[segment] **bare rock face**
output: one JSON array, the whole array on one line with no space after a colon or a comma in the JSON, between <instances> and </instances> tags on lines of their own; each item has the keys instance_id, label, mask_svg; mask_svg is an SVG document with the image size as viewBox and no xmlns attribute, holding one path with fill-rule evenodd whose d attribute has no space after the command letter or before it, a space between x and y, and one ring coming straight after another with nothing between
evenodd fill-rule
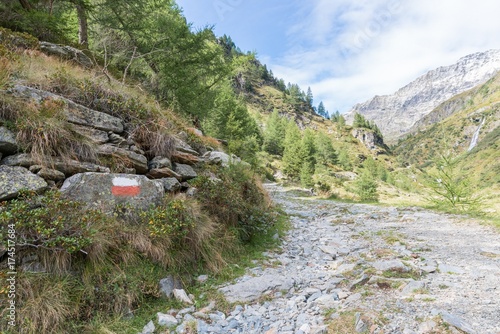
<instances>
[{"instance_id":1,"label":"bare rock face","mask_svg":"<svg viewBox=\"0 0 500 334\"><path fill-rule=\"evenodd\" d=\"M373 131L368 129L362 128L356 128L352 130L352 134L354 138L358 139L364 146L373 151L378 150L385 147L385 145L382 138L381 138Z\"/></svg>"},{"instance_id":2,"label":"bare rock face","mask_svg":"<svg viewBox=\"0 0 500 334\"><path fill-rule=\"evenodd\" d=\"M25 190L39 192L44 190L48 185L42 178L30 172L25 167L20 167L0 166L0 201L11 199L17 197L22 190Z\"/></svg>"},{"instance_id":3,"label":"bare rock face","mask_svg":"<svg viewBox=\"0 0 500 334\"><path fill-rule=\"evenodd\" d=\"M124 130L124 126L122 120L116 117L97 111L87 108L61 96L48 92L20 85L16 85L10 90L15 96L29 98L39 103L47 99L51 99L64 102L65 106L65 112L68 122L79 125L91 127L103 131L111 131L117 133L122 133Z\"/></svg>"},{"instance_id":4,"label":"bare rock face","mask_svg":"<svg viewBox=\"0 0 500 334\"><path fill-rule=\"evenodd\" d=\"M80 50L69 46L55 44L47 42L40 42L40 49L45 53L49 55L53 55L65 60L70 60L76 62L76 63L85 67L92 67L93 63L91 59Z\"/></svg>"},{"instance_id":5,"label":"bare rock face","mask_svg":"<svg viewBox=\"0 0 500 334\"><path fill-rule=\"evenodd\" d=\"M347 122L352 122L355 113L360 113L366 118L375 122L382 132L387 142L394 141L408 133L414 124L428 114L441 103L490 79L500 70L500 50L491 50L484 52L472 54L462 58L455 64L444 67L440 67L423 75L391 95L376 96L366 102L355 105L346 116Z\"/></svg>"},{"instance_id":6,"label":"bare rock face","mask_svg":"<svg viewBox=\"0 0 500 334\"><path fill-rule=\"evenodd\" d=\"M85 203L91 207L98 208L106 212L110 212L118 205L128 205L137 209L147 209L152 205L159 204L165 193L163 182L156 180L150 180L146 177L142 175L118 174L87 173L77 174L65 180L61 190L62 194L67 198L75 201Z\"/></svg>"}]
</instances>

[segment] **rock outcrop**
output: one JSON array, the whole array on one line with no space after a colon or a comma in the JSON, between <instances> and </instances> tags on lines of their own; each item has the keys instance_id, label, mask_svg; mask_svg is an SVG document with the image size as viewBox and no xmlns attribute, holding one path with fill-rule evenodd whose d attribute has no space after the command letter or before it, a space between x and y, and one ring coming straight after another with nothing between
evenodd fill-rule
<instances>
[{"instance_id":1,"label":"rock outcrop","mask_svg":"<svg viewBox=\"0 0 500 334\"><path fill-rule=\"evenodd\" d=\"M0 201L11 199L17 197L22 190L39 192L45 190L48 185L43 178L32 173L24 167L20 167L0 166Z\"/></svg>"},{"instance_id":2,"label":"rock outcrop","mask_svg":"<svg viewBox=\"0 0 500 334\"><path fill-rule=\"evenodd\" d=\"M385 152L386 146L384 143L382 138L376 133L372 130L363 128L354 128L351 133L353 137L357 139L366 147L370 150L379 153Z\"/></svg>"},{"instance_id":3,"label":"rock outcrop","mask_svg":"<svg viewBox=\"0 0 500 334\"><path fill-rule=\"evenodd\" d=\"M232 155L231 156L223 152L217 151L212 151L204 154L203 157L204 161L210 164L214 164L223 166L224 167L228 167L230 164L235 163L241 163L241 159L236 156Z\"/></svg>"},{"instance_id":4,"label":"rock outcrop","mask_svg":"<svg viewBox=\"0 0 500 334\"><path fill-rule=\"evenodd\" d=\"M47 42L42 41L40 44L40 48L45 54L56 56L62 59L66 60L70 60L80 65L88 68L93 66L92 60L84 53L80 50L69 46L55 44Z\"/></svg>"},{"instance_id":5,"label":"rock outcrop","mask_svg":"<svg viewBox=\"0 0 500 334\"><path fill-rule=\"evenodd\" d=\"M403 136L411 129L413 125L443 102L492 78L500 68L500 50L490 50L490 51L472 54L462 58L455 64L450 66L440 67L423 75L391 95L377 96L363 103L355 105L346 116L347 122L352 122L355 113L360 113L368 119L374 121L382 132L387 142L393 141Z\"/></svg>"},{"instance_id":6,"label":"rock outcrop","mask_svg":"<svg viewBox=\"0 0 500 334\"><path fill-rule=\"evenodd\" d=\"M169 142L164 145L173 147L172 152L164 152L164 156L151 156L151 152L146 153L134 137L130 124L126 120L101 111L94 110L62 96L46 91L22 85L14 85L8 92L23 103L41 104L47 100L56 101L60 104L63 119L68 123L69 129L81 136L83 140L94 145L95 153L91 161L81 161L55 156L35 156L27 152L23 152L16 141L16 134L5 127L0 127L0 166L2 166L2 190L0 200L15 198L21 189L40 191L48 187L63 186L61 190L67 198L111 211L119 204L128 204L136 208L144 209L158 202L165 192L186 192L192 195L197 192L186 182L198 176L197 170L204 162L221 164L226 167L230 162L242 162L238 157L228 155L222 152L213 152L204 158L200 157L200 152L204 153L208 150L200 145L196 150L187 143L189 137L184 131L184 140L173 136L166 136L162 139ZM54 52L63 57L68 57L81 63L85 66L90 65L75 50L46 43L42 43L45 52ZM133 184L136 192L128 193L120 193L120 187L113 184L117 181ZM122 172L124 174L111 174L112 170Z\"/></svg>"},{"instance_id":7,"label":"rock outcrop","mask_svg":"<svg viewBox=\"0 0 500 334\"><path fill-rule=\"evenodd\" d=\"M71 176L75 174L89 172L93 172L110 173L110 168L87 162L81 162L74 160L63 159L58 157L46 157L38 158L33 157L30 153L21 153L19 154L9 156L0 161L0 165L13 166L20 166L28 168L39 165L52 167L52 168L65 174L65 176Z\"/></svg>"},{"instance_id":8,"label":"rock outcrop","mask_svg":"<svg viewBox=\"0 0 500 334\"><path fill-rule=\"evenodd\" d=\"M45 100L50 99L64 103L64 110L68 122L79 125L85 126L104 131L111 131L117 133L122 133L124 130L124 126L122 120L116 117L97 111L88 108L63 97L49 92L40 90L33 88L20 85L16 85L10 90L15 96L29 98L39 103Z\"/></svg>"},{"instance_id":9,"label":"rock outcrop","mask_svg":"<svg viewBox=\"0 0 500 334\"><path fill-rule=\"evenodd\" d=\"M4 154L7 155L16 153L18 150L18 145L14 134L9 130L5 127L0 127L0 154Z\"/></svg>"}]
</instances>

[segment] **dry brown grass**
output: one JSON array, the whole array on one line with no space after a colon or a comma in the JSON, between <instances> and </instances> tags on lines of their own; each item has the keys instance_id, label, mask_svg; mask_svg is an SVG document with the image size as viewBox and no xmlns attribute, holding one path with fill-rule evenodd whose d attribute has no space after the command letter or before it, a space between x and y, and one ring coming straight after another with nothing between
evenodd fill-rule
<instances>
[{"instance_id":1,"label":"dry brown grass","mask_svg":"<svg viewBox=\"0 0 500 334\"><path fill-rule=\"evenodd\" d=\"M70 159L89 162L97 162L97 157L95 144L72 131L72 125L66 122L65 107L63 101L47 100L38 105L32 104L26 104L22 117L18 117L15 124L18 131L16 138L22 149L27 152L30 152L40 165L51 165L50 158L58 156L64 159Z\"/></svg>"},{"instance_id":2,"label":"dry brown grass","mask_svg":"<svg viewBox=\"0 0 500 334\"><path fill-rule=\"evenodd\" d=\"M11 74L12 74L11 63L6 57L0 57L0 89L4 89L9 82Z\"/></svg>"},{"instance_id":3,"label":"dry brown grass","mask_svg":"<svg viewBox=\"0 0 500 334\"><path fill-rule=\"evenodd\" d=\"M161 156L170 158L175 149L175 142L171 134L173 130L173 126L164 119L158 119L139 123L131 133L132 137L139 143L142 149L146 151L146 155L150 157Z\"/></svg>"},{"instance_id":4,"label":"dry brown grass","mask_svg":"<svg viewBox=\"0 0 500 334\"><path fill-rule=\"evenodd\" d=\"M69 281L64 279L55 281L51 280L49 276L41 274L27 276L23 275L18 276L17 285L18 308L17 313L20 333L60 333L64 331L63 324L74 311L74 306L69 295L71 288Z\"/></svg>"},{"instance_id":5,"label":"dry brown grass","mask_svg":"<svg viewBox=\"0 0 500 334\"><path fill-rule=\"evenodd\" d=\"M339 315L331 321L328 327L328 334L351 334L356 333L355 320L355 315L352 311L348 313L344 313Z\"/></svg>"}]
</instances>

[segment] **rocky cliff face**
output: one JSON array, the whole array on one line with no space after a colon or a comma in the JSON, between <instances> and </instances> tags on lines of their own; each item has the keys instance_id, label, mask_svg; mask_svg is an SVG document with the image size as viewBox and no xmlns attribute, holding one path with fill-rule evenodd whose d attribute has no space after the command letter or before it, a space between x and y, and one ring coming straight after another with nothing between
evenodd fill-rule
<instances>
[{"instance_id":1,"label":"rocky cliff face","mask_svg":"<svg viewBox=\"0 0 500 334\"><path fill-rule=\"evenodd\" d=\"M450 66L440 67L423 75L391 95L377 96L363 103L355 105L351 111L346 115L348 122L352 120L354 113L360 113L368 119L375 121L388 141L393 141L406 134L412 127L417 122L429 113L440 104L454 96L485 82L494 76L500 68L500 50L489 50L489 51L472 54L462 58L455 64Z\"/></svg>"}]
</instances>

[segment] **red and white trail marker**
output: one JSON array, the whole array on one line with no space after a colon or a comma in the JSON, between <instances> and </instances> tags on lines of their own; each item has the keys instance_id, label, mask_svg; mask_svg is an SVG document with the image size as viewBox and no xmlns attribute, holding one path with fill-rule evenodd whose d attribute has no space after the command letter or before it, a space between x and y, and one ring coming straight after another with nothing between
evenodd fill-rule
<instances>
[{"instance_id":1,"label":"red and white trail marker","mask_svg":"<svg viewBox=\"0 0 500 334\"><path fill-rule=\"evenodd\" d=\"M112 180L113 185L111 189L113 195L116 196L133 197L138 195L141 193L141 189L137 180L131 179L124 177L116 177Z\"/></svg>"}]
</instances>

